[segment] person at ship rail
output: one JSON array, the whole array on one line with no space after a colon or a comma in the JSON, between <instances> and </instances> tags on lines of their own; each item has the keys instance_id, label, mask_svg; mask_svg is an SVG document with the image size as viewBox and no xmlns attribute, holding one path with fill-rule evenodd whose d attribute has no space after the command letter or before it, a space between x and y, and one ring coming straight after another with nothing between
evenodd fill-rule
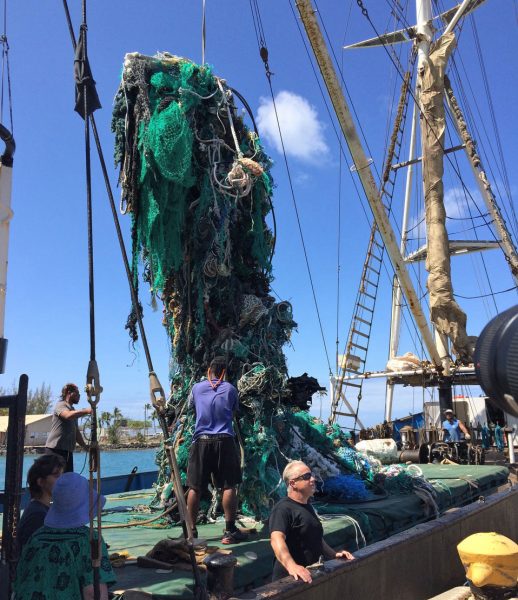
<instances>
[{"instance_id":1,"label":"person at ship rail","mask_svg":"<svg viewBox=\"0 0 518 600\"><path fill-rule=\"evenodd\" d=\"M240 461L236 444L233 419L238 407L238 393L236 388L225 380L226 370L226 360L222 357L215 357L210 364L206 379L194 385L188 400L190 407L194 408L196 420L193 443L190 449L187 472L187 484L190 489L187 498L187 506L194 528L194 537L197 537L196 523L201 496L211 479L216 488L222 491L222 502L225 518L225 528L222 540L223 545L237 543L247 538L236 526L237 500L236 486L242 481Z\"/></svg>"},{"instance_id":2,"label":"person at ship rail","mask_svg":"<svg viewBox=\"0 0 518 600\"><path fill-rule=\"evenodd\" d=\"M323 527L310 502L316 488L316 479L310 468L303 461L290 461L284 470L282 477L287 489L287 496L278 501L273 508L269 521L270 539L275 558L272 581L291 575L295 580L300 579L308 584L312 582L311 573L306 567L319 561L321 556L328 559L340 559L351 560L355 557L345 550L337 552L326 543L323 537Z\"/></svg>"},{"instance_id":3,"label":"person at ship rail","mask_svg":"<svg viewBox=\"0 0 518 600\"><path fill-rule=\"evenodd\" d=\"M464 435L464 438L469 441L471 437L467 428L461 421L457 419L452 409L446 409L444 412L445 419L442 425L444 433L443 441L448 442L457 442L461 441L461 431Z\"/></svg>"},{"instance_id":4,"label":"person at ship rail","mask_svg":"<svg viewBox=\"0 0 518 600\"><path fill-rule=\"evenodd\" d=\"M27 475L27 483L31 498L30 503L24 511L22 516L18 524L18 529L17 538L22 548L25 545L34 532L43 526L45 518L50 506L52 498L52 490L58 478L62 475L65 465L65 460L61 456L54 454L47 454L36 459L30 468Z\"/></svg>"},{"instance_id":5,"label":"person at ship rail","mask_svg":"<svg viewBox=\"0 0 518 600\"><path fill-rule=\"evenodd\" d=\"M73 453L76 443L80 445L86 451L88 447L84 440L78 427L78 419L92 413L91 407L80 409L74 409L74 405L78 403L80 398L79 390L77 385L73 383L67 383L62 389L60 400L55 405L52 418L51 429L48 436L45 449L45 454L57 454L63 457L66 461L65 472L71 472L74 470L73 463Z\"/></svg>"}]
</instances>

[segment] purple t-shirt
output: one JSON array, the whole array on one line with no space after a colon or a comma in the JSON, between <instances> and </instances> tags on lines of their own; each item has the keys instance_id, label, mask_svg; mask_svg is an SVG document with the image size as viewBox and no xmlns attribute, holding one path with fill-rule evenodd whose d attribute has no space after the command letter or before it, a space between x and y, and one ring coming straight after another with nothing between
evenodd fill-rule
<instances>
[{"instance_id":1,"label":"purple t-shirt","mask_svg":"<svg viewBox=\"0 0 518 600\"><path fill-rule=\"evenodd\" d=\"M230 383L223 381L214 390L209 381L205 380L194 385L189 398L189 403L195 408L196 420L194 439L202 435L211 435L224 434L234 437L233 422L233 413L238 409L238 393L235 387ZM213 384L217 385L217 380L213 379Z\"/></svg>"}]
</instances>

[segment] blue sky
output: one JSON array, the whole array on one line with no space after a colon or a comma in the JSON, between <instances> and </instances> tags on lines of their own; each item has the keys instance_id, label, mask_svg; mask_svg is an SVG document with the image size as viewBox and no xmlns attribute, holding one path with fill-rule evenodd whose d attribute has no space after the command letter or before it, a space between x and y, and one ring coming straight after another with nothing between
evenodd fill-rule
<instances>
[{"instance_id":1,"label":"blue sky","mask_svg":"<svg viewBox=\"0 0 518 600\"><path fill-rule=\"evenodd\" d=\"M6 372L0 382L6 388L22 373L28 373L33 388L46 381L56 395L66 380L84 385L89 352L83 121L74 113L73 55L61 4L28 0L8 4L7 31L10 53L16 152L14 173L6 319L6 336L9 340ZM340 165L338 143L287 0L259 1L294 187L330 358L333 364L336 338L338 199L341 186L339 340L344 346L370 229L370 212L363 196L360 201L352 184L349 158ZM284 166L271 120L271 102L247 1L207 0L207 59L217 73L245 96L259 120L260 132L273 159L278 239L274 264L276 294L291 301L299 328L286 352L292 376L307 371L326 385L328 372ZM149 55L161 50L201 61L201 0L88 1L89 57L103 108L95 114L107 163L111 166L113 137L110 132L111 104L118 85L124 53L136 51ZM97 359L104 388L101 410L119 408L128 416L143 417L143 405L149 401L146 363L141 346L131 347L124 326L131 303L96 155L92 154L93 173L97 340ZM319 8L345 76L346 83L376 167L381 172L386 135L388 107L401 84L383 48L343 52L340 46L375 35L354 1L319 0ZM518 47L516 3L487 1L475 18L513 195L517 193L516 171L518 122L514 95L518 85ZM487 294L486 273L495 293L513 285L502 257L491 251L484 258L468 256L453 261L455 291L467 297ZM494 166L500 163L473 37L473 26L468 20L463 27L455 65L468 74L470 83L463 84L466 97L475 97L479 111L480 145L488 138L495 152ZM390 307L390 277L384 270L368 366L372 370L383 369L386 360ZM145 323L156 371L167 390L168 345L160 314L146 307ZM477 335L490 317L516 302L516 292L496 295L496 308L492 300L459 300L468 314L468 333ZM383 382L365 385L363 418L368 424L380 421L383 413ZM445 181L450 215L460 219L468 213L459 181L448 171ZM388 2L364 2L379 32L393 28ZM420 408L421 390L399 390L396 410L400 415ZM467 188L482 208L462 155L457 154ZM401 352L416 351L409 335L403 333ZM70 2L77 32L80 16L80 1ZM451 219L451 232L470 228L470 223ZM495 167L494 180L503 191L504 177ZM397 193L394 218L398 223L401 192ZM122 227L128 235L129 217L121 217ZM481 239L493 239L482 227L478 232ZM149 304L144 284L141 288L143 304ZM112 186L116 193L117 172L112 170ZM322 400L322 416L327 417L327 400ZM413 217L415 225L420 221L419 205ZM413 6L409 6L408 21L413 22ZM320 400L315 400L315 412L320 412ZM4 104L3 122L9 125Z\"/></svg>"}]
</instances>

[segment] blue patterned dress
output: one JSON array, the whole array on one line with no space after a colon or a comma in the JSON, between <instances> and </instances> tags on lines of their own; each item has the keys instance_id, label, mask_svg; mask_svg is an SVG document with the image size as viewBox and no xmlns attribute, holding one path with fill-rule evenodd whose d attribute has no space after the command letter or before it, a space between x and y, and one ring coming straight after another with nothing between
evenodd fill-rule
<instances>
[{"instance_id":1,"label":"blue patterned dress","mask_svg":"<svg viewBox=\"0 0 518 600\"><path fill-rule=\"evenodd\" d=\"M24 547L18 566L14 588L16 600L81 600L83 587L93 584L93 572L90 553L89 530L86 526L68 529L58 529L45 526L36 531ZM100 583L111 584L116 581L108 556L106 544L102 540L102 555L100 569Z\"/></svg>"}]
</instances>

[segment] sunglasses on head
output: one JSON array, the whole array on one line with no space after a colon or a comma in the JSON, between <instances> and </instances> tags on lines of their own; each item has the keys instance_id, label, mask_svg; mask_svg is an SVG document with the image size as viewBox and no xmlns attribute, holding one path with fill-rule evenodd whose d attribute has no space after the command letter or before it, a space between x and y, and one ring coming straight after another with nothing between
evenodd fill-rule
<instances>
[{"instance_id":1,"label":"sunglasses on head","mask_svg":"<svg viewBox=\"0 0 518 600\"><path fill-rule=\"evenodd\" d=\"M291 480L293 482L301 480L307 481L311 479L314 476L312 472L310 471Z\"/></svg>"}]
</instances>

